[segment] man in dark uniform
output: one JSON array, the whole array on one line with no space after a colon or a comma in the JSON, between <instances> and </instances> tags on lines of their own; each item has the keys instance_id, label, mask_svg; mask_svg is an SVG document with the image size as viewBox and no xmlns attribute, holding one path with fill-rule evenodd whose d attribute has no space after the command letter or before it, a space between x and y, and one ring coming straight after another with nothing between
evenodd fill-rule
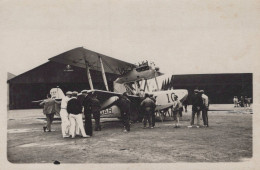
<instances>
[{"instance_id":1,"label":"man in dark uniform","mask_svg":"<svg viewBox=\"0 0 260 170\"><path fill-rule=\"evenodd\" d=\"M83 90L81 93L86 97L83 100L82 104L84 108L85 124L85 126L84 127L87 135L91 136L93 135L92 124L91 108L91 97L89 97L93 94L89 93L88 95L87 90Z\"/></svg>"},{"instance_id":2,"label":"man in dark uniform","mask_svg":"<svg viewBox=\"0 0 260 170\"><path fill-rule=\"evenodd\" d=\"M240 105L242 107L244 107L245 101L243 96L241 96Z\"/></svg>"},{"instance_id":3,"label":"man in dark uniform","mask_svg":"<svg viewBox=\"0 0 260 170\"><path fill-rule=\"evenodd\" d=\"M131 103L132 102L128 99L126 91L125 93L124 91L123 95L120 95L118 100L117 103L118 107L119 107L121 112L121 116L124 128L124 132L126 132L130 131L130 122L129 122L131 107L130 109Z\"/></svg>"},{"instance_id":4,"label":"man in dark uniform","mask_svg":"<svg viewBox=\"0 0 260 170\"><path fill-rule=\"evenodd\" d=\"M152 110L155 106L155 105L154 101L150 99L149 94L145 94L145 99L142 101L140 107L141 105L141 109L142 107L144 111L144 128L146 128L146 127L147 119L149 124L150 129L152 127L151 124L151 120Z\"/></svg>"},{"instance_id":5,"label":"man in dark uniform","mask_svg":"<svg viewBox=\"0 0 260 170\"><path fill-rule=\"evenodd\" d=\"M200 90L199 93L201 94L203 102L202 109L202 114L203 122L204 126L208 127L208 113L209 103L208 96L204 94L204 90Z\"/></svg>"},{"instance_id":6,"label":"man in dark uniform","mask_svg":"<svg viewBox=\"0 0 260 170\"><path fill-rule=\"evenodd\" d=\"M153 108L152 106L152 127L150 128L154 128L155 124L155 112L156 104L156 100L153 96L153 94L151 94L150 97L151 101L152 99L154 103L155 104Z\"/></svg>"},{"instance_id":7,"label":"man in dark uniform","mask_svg":"<svg viewBox=\"0 0 260 170\"><path fill-rule=\"evenodd\" d=\"M192 98L192 116L189 128L193 126L194 124L195 113L197 116L197 128L201 127L200 126L200 113L203 105L203 101L201 95L197 93L200 91L197 89L195 89L194 92L194 96Z\"/></svg>"},{"instance_id":8,"label":"man in dark uniform","mask_svg":"<svg viewBox=\"0 0 260 170\"><path fill-rule=\"evenodd\" d=\"M93 135L92 120L92 113L95 120L95 131L101 131L100 118L100 109L101 107L100 102L97 98L96 94L92 94L92 92L88 94L87 95L87 90L84 90L81 92L85 97L82 104L84 106L85 124L85 128L86 134L90 135L91 136Z\"/></svg>"},{"instance_id":9,"label":"man in dark uniform","mask_svg":"<svg viewBox=\"0 0 260 170\"><path fill-rule=\"evenodd\" d=\"M244 106L247 107L248 105L248 100L246 95L244 98Z\"/></svg>"},{"instance_id":10,"label":"man in dark uniform","mask_svg":"<svg viewBox=\"0 0 260 170\"><path fill-rule=\"evenodd\" d=\"M95 131L101 131L100 118L100 107L101 109L100 101L98 100L96 95L94 93L91 97L91 111L93 115L93 117L95 120Z\"/></svg>"}]
</instances>

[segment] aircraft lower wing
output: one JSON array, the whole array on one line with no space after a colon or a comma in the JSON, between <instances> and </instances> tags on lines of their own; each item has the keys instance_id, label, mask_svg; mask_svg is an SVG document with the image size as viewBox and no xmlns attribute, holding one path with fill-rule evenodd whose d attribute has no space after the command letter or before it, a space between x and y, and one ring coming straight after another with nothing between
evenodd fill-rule
<instances>
[{"instance_id":1,"label":"aircraft lower wing","mask_svg":"<svg viewBox=\"0 0 260 170\"><path fill-rule=\"evenodd\" d=\"M156 106L155 111L159 111L171 108L173 105L174 104L169 104L165 105L158 105Z\"/></svg>"},{"instance_id":2,"label":"aircraft lower wing","mask_svg":"<svg viewBox=\"0 0 260 170\"><path fill-rule=\"evenodd\" d=\"M36 101L32 101L32 103L39 103L45 100L38 100Z\"/></svg>"},{"instance_id":3,"label":"aircraft lower wing","mask_svg":"<svg viewBox=\"0 0 260 170\"><path fill-rule=\"evenodd\" d=\"M101 110L107 109L108 108L114 105L114 104L118 99L120 95L122 95L121 93L111 92L110 91L98 90L94 89L96 90L89 90L88 93L94 93L97 97L101 104ZM137 100L141 100L140 97L132 95L128 95L128 98L133 102L135 102ZM83 101L84 98L82 94L81 93L78 95L78 99L82 101Z\"/></svg>"}]
</instances>

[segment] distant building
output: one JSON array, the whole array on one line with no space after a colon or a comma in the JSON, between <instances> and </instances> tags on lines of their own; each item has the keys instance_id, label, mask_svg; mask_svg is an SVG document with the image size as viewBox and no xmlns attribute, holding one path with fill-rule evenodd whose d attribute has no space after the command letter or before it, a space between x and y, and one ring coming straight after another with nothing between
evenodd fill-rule
<instances>
[{"instance_id":1,"label":"distant building","mask_svg":"<svg viewBox=\"0 0 260 170\"><path fill-rule=\"evenodd\" d=\"M90 89L86 73L86 69L77 67L70 67L68 72L67 65L50 61L8 80L7 82L9 85L9 109L20 109L39 108L39 105L31 101L45 99L47 93L49 93L51 88L54 88L58 86L62 89L64 93L69 90L72 91L80 91L84 89ZM96 89L101 89L105 90L105 88L102 77L101 72L90 70L95 90ZM110 73L106 73L109 89L113 90L113 82L118 76L118 75Z\"/></svg>"},{"instance_id":2,"label":"distant building","mask_svg":"<svg viewBox=\"0 0 260 170\"><path fill-rule=\"evenodd\" d=\"M9 92L10 90L9 85L8 83L7 97L7 108L9 111L10 106L9 108ZM15 75L11 73L8 72L7 75L7 81L15 77Z\"/></svg>"},{"instance_id":3,"label":"distant building","mask_svg":"<svg viewBox=\"0 0 260 170\"><path fill-rule=\"evenodd\" d=\"M163 81L162 89L165 90L173 88L176 89L187 89L189 92L188 100L192 94L195 88L203 89L209 97L211 103L217 104L226 103L233 103L233 96L247 96L253 99L253 94L252 85L253 77L252 79L253 73L236 73L234 74L200 74L178 75L172 75L171 79L167 79Z\"/></svg>"}]
</instances>

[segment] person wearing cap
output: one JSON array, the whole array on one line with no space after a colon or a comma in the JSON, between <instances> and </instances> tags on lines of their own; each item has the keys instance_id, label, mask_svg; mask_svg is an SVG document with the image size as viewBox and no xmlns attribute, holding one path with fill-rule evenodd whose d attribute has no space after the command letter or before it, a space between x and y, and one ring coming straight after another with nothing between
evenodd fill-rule
<instances>
[{"instance_id":1,"label":"person wearing cap","mask_svg":"<svg viewBox=\"0 0 260 170\"><path fill-rule=\"evenodd\" d=\"M194 90L194 95L192 97L192 115L191 119L190 126L187 127L191 128L194 124L194 120L196 114L197 116L197 128L201 127L200 126L200 113L202 108L203 102L201 95L198 94L199 90L197 89Z\"/></svg>"},{"instance_id":2,"label":"person wearing cap","mask_svg":"<svg viewBox=\"0 0 260 170\"><path fill-rule=\"evenodd\" d=\"M130 130L130 119L131 105L131 101L128 99L127 94L125 91L122 96L121 94L116 102L116 105L120 108L122 121L124 128L124 132L129 132Z\"/></svg>"},{"instance_id":3,"label":"person wearing cap","mask_svg":"<svg viewBox=\"0 0 260 170\"><path fill-rule=\"evenodd\" d=\"M209 103L208 96L204 94L204 90L201 90L199 91L202 97L203 102L202 111L202 115L204 126L208 127L208 113Z\"/></svg>"},{"instance_id":4,"label":"person wearing cap","mask_svg":"<svg viewBox=\"0 0 260 170\"><path fill-rule=\"evenodd\" d=\"M51 125L53 121L54 115L56 113L55 106L55 99L52 99L50 94L47 94L47 99L46 99L40 103L40 106L43 106L43 112L45 116L46 114L46 125L43 126L43 129L45 133L46 129L48 129L48 132L51 132Z\"/></svg>"},{"instance_id":5,"label":"person wearing cap","mask_svg":"<svg viewBox=\"0 0 260 170\"><path fill-rule=\"evenodd\" d=\"M250 97L247 97L247 103L248 107L250 107L251 99Z\"/></svg>"},{"instance_id":6,"label":"person wearing cap","mask_svg":"<svg viewBox=\"0 0 260 170\"><path fill-rule=\"evenodd\" d=\"M99 100L98 99L96 94L93 94L91 100L91 111L93 115L93 117L95 120L95 131L101 131L100 118L100 113L101 105Z\"/></svg>"},{"instance_id":7,"label":"person wearing cap","mask_svg":"<svg viewBox=\"0 0 260 170\"><path fill-rule=\"evenodd\" d=\"M246 95L244 98L244 106L247 107L248 105L248 100Z\"/></svg>"},{"instance_id":8,"label":"person wearing cap","mask_svg":"<svg viewBox=\"0 0 260 170\"><path fill-rule=\"evenodd\" d=\"M63 97L61 101L61 108L60 112L61 122L61 126L62 134L63 138L65 138L69 137L69 132L70 126L69 115L67 111L67 104L71 97L72 93L73 92L69 91L67 93L66 91L66 96Z\"/></svg>"},{"instance_id":9,"label":"person wearing cap","mask_svg":"<svg viewBox=\"0 0 260 170\"><path fill-rule=\"evenodd\" d=\"M175 128L178 128L179 127L179 123L180 113L179 113L181 105L180 100L179 102L178 97L176 94L174 97L174 100L172 108L173 115L175 122L176 120L175 124Z\"/></svg>"},{"instance_id":10,"label":"person wearing cap","mask_svg":"<svg viewBox=\"0 0 260 170\"><path fill-rule=\"evenodd\" d=\"M92 116L91 112L92 114L91 107L91 98L92 92L88 93L88 91L87 90L83 90L81 93L85 96L83 100L83 103L82 103L84 110L85 122L85 126L84 126L86 134L90 136L94 135L93 134L92 123Z\"/></svg>"},{"instance_id":11,"label":"person wearing cap","mask_svg":"<svg viewBox=\"0 0 260 170\"><path fill-rule=\"evenodd\" d=\"M94 119L95 119L95 131L101 131L100 118L100 112L101 106L100 102L97 97L96 94L92 93L91 95L90 93L88 100L87 99L88 103L86 110L88 109L89 111L88 115L86 115L88 119L87 121L89 124L87 129L88 129L87 135L89 132L91 137L92 134L93 132L91 117L91 113L92 114ZM86 104L86 100L83 104L84 107ZM85 106L84 109L85 111ZM89 119L90 117L90 121ZM86 123L85 124L86 126Z\"/></svg>"},{"instance_id":12,"label":"person wearing cap","mask_svg":"<svg viewBox=\"0 0 260 170\"><path fill-rule=\"evenodd\" d=\"M238 107L238 100L237 96L234 96L233 100L234 104L234 107Z\"/></svg>"},{"instance_id":13,"label":"person wearing cap","mask_svg":"<svg viewBox=\"0 0 260 170\"><path fill-rule=\"evenodd\" d=\"M152 111L155 106L155 105L154 101L150 99L149 94L146 93L145 95L145 99L142 101L140 105L141 107L144 111L144 126L142 127L146 128L147 120L149 124L149 128L154 128L150 125L152 125L151 123L151 119Z\"/></svg>"},{"instance_id":14,"label":"person wearing cap","mask_svg":"<svg viewBox=\"0 0 260 170\"><path fill-rule=\"evenodd\" d=\"M245 101L243 96L241 96L239 103L241 107L244 107L244 101Z\"/></svg>"},{"instance_id":15,"label":"person wearing cap","mask_svg":"<svg viewBox=\"0 0 260 170\"><path fill-rule=\"evenodd\" d=\"M87 135L86 134L83 124L82 115L82 107L80 102L77 98L77 93L75 90L73 93L72 91L72 95L71 99L68 102L67 106L67 110L69 114L70 126L70 132L72 136L72 138L75 138L76 134L76 123L77 123L81 132L82 136L86 138L87 137L91 137Z\"/></svg>"},{"instance_id":16,"label":"person wearing cap","mask_svg":"<svg viewBox=\"0 0 260 170\"><path fill-rule=\"evenodd\" d=\"M183 106L182 102L180 102L177 98L179 105L179 112L180 120L182 120L182 117L183 113L182 115L183 110ZM177 97L178 99L178 96Z\"/></svg>"}]
</instances>

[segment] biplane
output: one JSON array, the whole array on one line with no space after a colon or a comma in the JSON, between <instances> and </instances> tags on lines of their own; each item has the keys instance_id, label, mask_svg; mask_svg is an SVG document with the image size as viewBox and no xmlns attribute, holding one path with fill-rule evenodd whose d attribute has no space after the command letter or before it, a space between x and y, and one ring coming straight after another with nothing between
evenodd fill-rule
<instances>
[{"instance_id":1,"label":"biplane","mask_svg":"<svg viewBox=\"0 0 260 170\"><path fill-rule=\"evenodd\" d=\"M115 104L118 99L118 96L125 92L127 92L132 104L131 107L131 120L135 121L139 119L142 115L139 107L141 102L143 98L143 94L147 93L153 96L156 100L156 111L160 113L172 107L174 99L174 95L178 96L181 102L185 100L188 95L188 91L184 89L176 89L164 91L160 90L158 82L156 78L165 74L160 72L158 67L156 67L154 63L143 62L139 64L133 64L123 61L86 49L82 47L79 47L66 52L51 58L48 60L55 62L61 63L67 65L67 67L71 68L71 66L85 68L86 70L86 76L87 76L90 89L87 89L88 93L92 93L96 94L98 98L101 102L101 117L120 117L120 111L119 107ZM102 74L103 82L106 90L95 89L90 72L90 70L100 71ZM113 83L113 89L109 89L106 76L106 73L112 73L118 75L118 77ZM51 92L57 99L65 95L61 93L59 88L54 88ZM150 88L151 81L154 81L156 89ZM57 96L58 93L61 96Z\"/></svg>"}]
</instances>

